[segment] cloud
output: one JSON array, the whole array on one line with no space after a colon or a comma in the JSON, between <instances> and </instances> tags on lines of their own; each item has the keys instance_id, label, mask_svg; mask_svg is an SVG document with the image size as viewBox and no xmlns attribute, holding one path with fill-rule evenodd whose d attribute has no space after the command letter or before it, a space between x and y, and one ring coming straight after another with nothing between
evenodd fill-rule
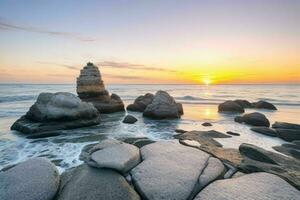
<instances>
[{"instance_id":1,"label":"cloud","mask_svg":"<svg viewBox=\"0 0 300 200\"><path fill-rule=\"evenodd\" d=\"M53 65L62 67L73 70L80 70L80 68L75 66L63 64L56 63L52 62L47 62L39 61L35 63L49 65Z\"/></svg>"},{"instance_id":2,"label":"cloud","mask_svg":"<svg viewBox=\"0 0 300 200\"><path fill-rule=\"evenodd\" d=\"M149 67L145 65L141 64L136 64L125 62L106 61L105 61L101 61L103 62L97 62L97 65L105 67L109 67L113 68L124 69L143 70L155 71L170 72L176 72L175 70L171 70L163 68Z\"/></svg>"},{"instance_id":3,"label":"cloud","mask_svg":"<svg viewBox=\"0 0 300 200\"><path fill-rule=\"evenodd\" d=\"M96 41L96 38L86 37L76 33L67 32L55 31L45 29L31 26L19 24L14 24L6 21L0 18L0 32L1 30L8 31L8 30L15 31L23 31L35 33L46 34L52 36L69 38L78 40L84 42L91 42Z\"/></svg>"}]
</instances>

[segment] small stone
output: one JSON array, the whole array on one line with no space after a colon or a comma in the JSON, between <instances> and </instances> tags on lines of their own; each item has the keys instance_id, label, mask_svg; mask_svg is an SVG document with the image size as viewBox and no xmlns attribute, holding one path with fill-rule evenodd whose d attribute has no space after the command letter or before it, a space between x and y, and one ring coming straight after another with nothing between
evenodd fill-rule
<instances>
[{"instance_id":1,"label":"small stone","mask_svg":"<svg viewBox=\"0 0 300 200\"><path fill-rule=\"evenodd\" d=\"M203 124L202 122L202 126L207 126L205 127L209 126L212 126L212 124L208 122L204 122Z\"/></svg>"},{"instance_id":2,"label":"small stone","mask_svg":"<svg viewBox=\"0 0 300 200\"><path fill-rule=\"evenodd\" d=\"M236 136L240 136L240 134L235 132L229 131L225 132L230 135Z\"/></svg>"},{"instance_id":3,"label":"small stone","mask_svg":"<svg viewBox=\"0 0 300 200\"><path fill-rule=\"evenodd\" d=\"M126 115L124 119L123 118L123 123L125 123L132 124L136 122L137 120L134 116L130 115Z\"/></svg>"}]
</instances>

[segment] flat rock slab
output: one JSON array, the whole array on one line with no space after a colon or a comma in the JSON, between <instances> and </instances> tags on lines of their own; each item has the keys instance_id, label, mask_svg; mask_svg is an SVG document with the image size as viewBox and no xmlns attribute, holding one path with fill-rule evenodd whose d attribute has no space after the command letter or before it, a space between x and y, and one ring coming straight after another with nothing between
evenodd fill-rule
<instances>
[{"instance_id":1,"label":"flat rock slab","mask_svg":"<svg viewBox=\"0 0 300 200\"><path fill-rule=\"evenodd\" d=\"M210 155L197 149L184 146L175 141L160 141L145 146L141 148L141 151L143 162L141 163L131 171L133 182L138 192L146 199L168 199L179 200L187 199L194 196L206 183L210 182L220 174L222 173L222 162L220 167L216 167L216 169L210 169L211 166L215 166L216 163L210 162L209 163ZM205 172L202 177L202 172Z\"/></svg>"},{"instance_id":2,"label":"flat rock slab","mask_svg":"<svg viewBox=\"0 0 300 200\"><path fill-rule=\"evenodd\" d=\"M236 178L222 180L216 181L212 183L200 192L195 198L195 200L254 200L281 200L285 199L292 200L298 200L300 196L300 192L281 178L275 175L266 173L251 173L253 174L244 175L240 177Z\"/></svg>"},{"instance_id":3,"label":"flat rock slab","mask_svg":"<svg viewBox=\"0 0 300 200\"><path fill-rule=\"evenodd\" d=\"M91 154L91 159L96 162L98 168L107 168L114 169L122 173L125 173L137 165L141 161L140 156L140 152L139 148L133 145L125 143L121 143L123 144L113 145L113 146L102 149Z\"/></svg>"},{"instance_id":4,"label":"flat rock slab","mask_svg":"<svg viewBox=\"0 0 300 200\"><path fill-rule=\"evenodd\" d=\"M132 189L123 176L113 170L107 169L98 169L90 167L84 164L75 168L68 170L62 174L62 178L60 189L57 200L97 200L101 199L106 200L139 200L140 198L138 194Z\"/></svg>"},{"instance_id":5,"label":"flat rock slab","mask_svg":"<svg viewBox=\"0 0 300 200\"><path fill-rule=\"evenodd\" d=\"M59 174L55 166L48 160L44 158L33 158L19 164L15 166L4 171L0 172L0 199L3 200L52 200L57 192L59 186L60 178Z\"/></svg>"}]
</instances>

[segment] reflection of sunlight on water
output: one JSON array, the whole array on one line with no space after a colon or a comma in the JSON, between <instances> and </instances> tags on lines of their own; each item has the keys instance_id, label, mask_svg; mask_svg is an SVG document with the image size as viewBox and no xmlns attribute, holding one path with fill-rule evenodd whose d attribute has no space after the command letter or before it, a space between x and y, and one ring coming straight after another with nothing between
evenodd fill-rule
<instances>
[{"instance_id":1,"label":"reflection of sunlight on water","mask_svg":"<svg viewBox=\"0 0 300 200\"><path fill-rule=\"evenodd\" d=\"M218 113L215 105L209 105L204 104L200 105L192 105L184 106L184 109L185 113L183 116L183 118L187 119L191 119L196 120L194 119L201 120L215 120L219 118L220 117Z\"/></svg>"}]
</instances>

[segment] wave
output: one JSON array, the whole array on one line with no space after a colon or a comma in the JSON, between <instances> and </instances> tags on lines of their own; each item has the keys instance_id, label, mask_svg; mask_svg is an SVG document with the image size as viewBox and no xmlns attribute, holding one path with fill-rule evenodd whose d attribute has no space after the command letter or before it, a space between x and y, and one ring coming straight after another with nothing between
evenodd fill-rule
<instances>
[{"instance_id":1,"label":"wave","mask_svg":"<svg viewBox=\"0 0 300 200\"><path fill-rule=\"evenodd\" d=\"M38 96L34 95L21 95L16 96L1 96L0 99L0 103L7 102L23 101L29 100L33 100Z\"/></svg>"}]
</instances>

